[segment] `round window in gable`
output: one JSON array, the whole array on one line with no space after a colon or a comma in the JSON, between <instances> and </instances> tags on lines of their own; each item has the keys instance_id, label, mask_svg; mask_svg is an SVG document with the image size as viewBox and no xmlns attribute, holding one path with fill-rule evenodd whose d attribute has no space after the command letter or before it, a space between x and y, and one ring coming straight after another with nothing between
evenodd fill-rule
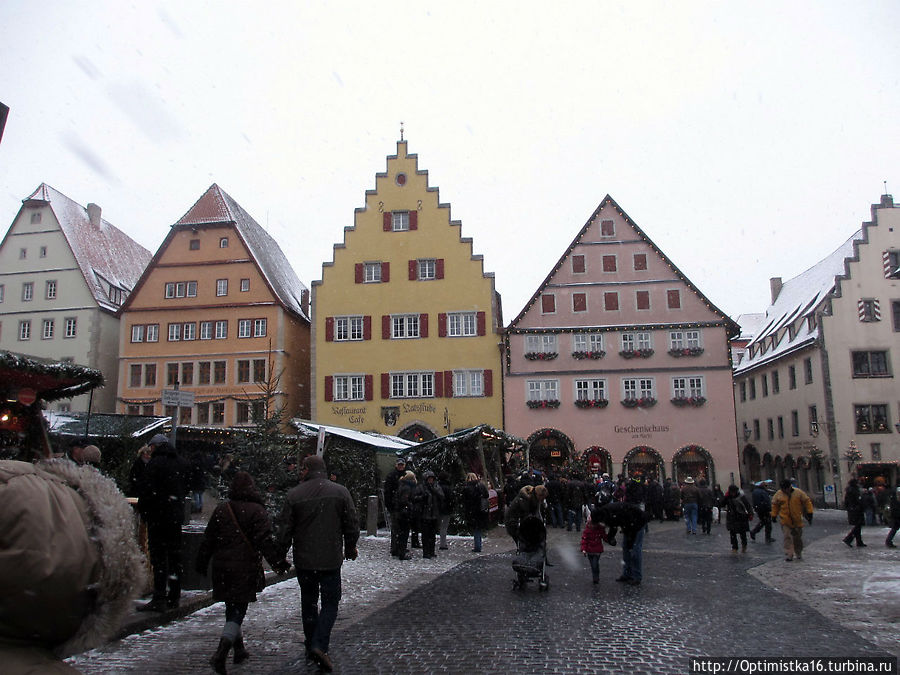
<instances>
[{"instance_id":1,"label":"round window in gable","mask_svg":"<svg viewBox=\"0 0 900 675\"><path fill-rule=\"evenodd\" d=\"M407 177L405 173L398 173L396 176L396 181L397 185L402 186L406 185Z\"/></svg>"}]
</instances>

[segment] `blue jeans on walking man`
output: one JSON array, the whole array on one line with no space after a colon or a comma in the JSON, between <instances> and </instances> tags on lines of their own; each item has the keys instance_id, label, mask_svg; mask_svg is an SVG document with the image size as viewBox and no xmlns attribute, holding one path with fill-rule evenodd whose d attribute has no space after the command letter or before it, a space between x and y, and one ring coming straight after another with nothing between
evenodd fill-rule
<instances>
[{"instance_id":1,"label":"blue jeans on walking man","mask_svg":"<svg viewBox=\"0 0 900 675\"><path fill-rule=\"evenodd\" d=\"M623 540L623 576L630 580L638 582L642 581L642 549L645 527L641 527L631 540L627 535Z\"/></svg>"},{"instance_id":2,"label":"blue jeans on walking man","mask_svg":"<svg viewBox=\"0 0 900 675\"><path fill-rule=\"evenodd\" d=\"M337 617L339 602L341 598L341 570L297 570L297 576L301 593L301 616L307 652L317 647L327 654L329 647L331 632ZM318 608L321 594L321 609Z\"/></svg>"},{"instance_id":3,"label":"blue jeans on walking man","mask_svg":"<svg viewBox=\"0 0 900 675\"><path fill-rule=\"evenodd\" d=\"M698 517L698 504L694 502L683 503L683 512L687 533L696 534Z\"/></svg>"}]
</instances>

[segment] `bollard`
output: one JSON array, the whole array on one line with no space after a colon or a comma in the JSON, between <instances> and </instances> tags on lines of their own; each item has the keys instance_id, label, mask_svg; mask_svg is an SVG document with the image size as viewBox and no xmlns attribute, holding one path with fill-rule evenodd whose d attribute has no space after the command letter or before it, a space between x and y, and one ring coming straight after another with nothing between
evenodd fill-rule
<instances>
[{"instance_id":1,"label":"bollard","mask_svg":"<svg viewBox=\"0 0 900 675\"><path fill-rule=\"evenodd\" d=\"M373 536L377 534L378 518L378 497L374 495L369 495L367 501L367 536Z\"/></svg>"}]
</instances>

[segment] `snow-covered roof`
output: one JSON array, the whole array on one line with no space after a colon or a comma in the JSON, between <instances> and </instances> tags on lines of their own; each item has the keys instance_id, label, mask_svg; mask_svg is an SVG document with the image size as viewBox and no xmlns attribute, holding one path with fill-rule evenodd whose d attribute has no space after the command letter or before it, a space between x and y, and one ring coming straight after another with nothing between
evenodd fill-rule
<instances>
[{"instance_id":1,"label":"snow-covered roof","mask_svg":"<svg viewBox=\"0 0 900 675\"><path fill-rule=\"evenodd\" d=\"M116 438L126 437L135 438L146 436L172 423L170 417L132 415L108 413L65 412L43 411L44 418L48 421L48 432L67 436L84 437L89 434L91 438L103 437Z\"/></svg>"},{"instance_id":2,"label":"snow-covered roof","mask_svg":"<svg viewBox=\"0 0 900 675\"><path fill-rule=\"evenodd\" d=\"M855 256L854 244L863 238L863 232L861 228L831 254L806 271L783 284L774 303L767 308L762 321L756 325L752 338L746 347L754 352L734 368L736 374L746 371L814 342L819 336L818 322L813 323L804 320L818 310L834 290L839 276L844 275L846 268L846 259Z\"/></svg>"},{"instance_id":3,"label":"snow-covered roof","mask_svg":"<svg viewBox=\"0 0 900 675\"><path fill-rule=\"evenodd\" d=\"M740 328L740 334L734 339L737 341L750 341L755 336L757 332L764 324L766 317L766 313L747 313L738 315L736 322Z\"/></svg>"},{"instance_id":4,"label":"snow-covered roof","mask_svg":"<svg viewBox=\"0 0 900 675\"><path fill-rule=\"evenodd\" d=\"M417 442L373 432L364 432L352 429L317 424L300 420L292 420L292 424L300 431L307 431L314 435L318 434L319 429L323 429L327 433L388 450L404 450L417 445Z\"/></svg>"},{"instance_id":5,"label":"snow-covered roof","mask_svg":"<svg viewBox=\"0 0 900 675\"><path fill-rule=\"evenodd\" d=\"M291 310L309 320L308 312L304 308L303 295L308 289L299 279L277 242L229 195L214 183L173 227L219 224L233 224L270 287L282 303Z\"/></svg>"},{"instance_id":6,"label":"snow-covered roof","mask_svg":"<svg viewBox=\"0 0 900 675\"><path fill-rule=\"evenodd\" d=\"M111 301L103 281L130 294L152 257L150 252L116 227L101 218L98 225L92 225L87 209L43 182L23 203L25 207L49 205L57 220L86 282L99 306L110 311L116 311L120 305Z\"/></svg>"}]
</instances>

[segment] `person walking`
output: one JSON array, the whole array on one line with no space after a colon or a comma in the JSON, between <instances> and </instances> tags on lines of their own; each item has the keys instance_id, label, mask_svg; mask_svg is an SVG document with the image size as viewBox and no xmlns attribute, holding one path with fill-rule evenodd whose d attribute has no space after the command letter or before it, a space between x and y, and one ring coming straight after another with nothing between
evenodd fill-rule
<instances>
[{"instance_id":1,"label":"person walking","mask_svg":"<svg viewBox=\"0 0 900 675\"><path fill-rule=\"evenodd\" d=\"M751 494L753 509L759 520L756 524L750 531L750 537L755 541L756 535L763 527L765 531L765 543L770 543L775 540L771 537L772 524L771 511L771 497L763 481L759 481L754 484L754 488Z\"/></svg>"},{"instance_id":2,"label":"person walking","mask_svg":"<svg viewBox=\"0 0 900 675\"><path fill-rule=\"evenodd\" d=\"M524 485L506 511L505 526L507 532L518 545L518 535L521 522L528 516L533 515L539 517L542 521L546 521L543 507L547 494L547 488L542 485L536 486Z\"/></svg>"},{"instance_id":3,"label":"person walking","mask_svg":"<svg viewBox=\"0 0 900 675\"><path fill-rule=\"evenodd\" d=\"M438 475L438 485L442 495L439 525L439 550L448 550L448 544L447 539L449 524L452 516L454 505L454 494L453 487L450 482L449 472L441 471Z\"/></svg>"},{"instance_id":4,"label":"person walking","mask_svg":"<svg viewBox=\"0 0 900 675\"><path fill-rule=\"evenodd\" d=\"M778 520L782 527L784 552L786 561L798 560L802 559L803 542L802 537L803 522L804 518L811 525L813 517L813 504L807 494L798 488L794 488L790 480L786 478L781 481L780 488L772 498L771 515L773 520Z\"/></svg>"},{"instance_id":5,"label":"person walking","mask_svg":"<svg viewBox=\"0 0 900 675\"><path fill-rule=\"evenodd\" d=\"M565 524L565 519L563 513L564 494L563 493L563 484L555 472L550 474L546 486L548 490L548 495L547 502L549 511L551 528L562 528Z\"/></svg>"},{"instance_id":6,"label":"person walking","mask_svg":"<svg viewBox=\"0 0 900 675\"><path fill-rule=\"evenodd\" d=\"M233 663L239 664L247 660L250 656L244 644L241 626L250 602L256 602L256 594L264 589L265 581L262 560L263 555L274 571L285 574L291 567L283 557L279 557L271 522L261 497L250 474L244 471L238 471L231 482L228 500L218 504L208 522L196 557L195 568L198 574L206 576L212 560L213 601L225 603L225 624L216 650L209 662L217 673L226 674L226 659L233 646Z\"/></svg>"},{"instance_id":7,"label":"person walking","mask_svg":"<svg viewBox=\"0 0 900 675\"><path fill-rule=\"evenodd\" d=\"M718 513L716 519L717 524L721 524L722 507L722 503L724 499L724 494L719 484L716 484L713 486L713 490L715 498L715 505L718 509Z\"/></svg>"},{"instance_id":8,"label":"person walking","mask_svg":"<svg viewBox=\"0 0 900 675\"><path fill-rule=\"evenodd\" d=\"M307 657L317 663L322 670L332 672L333 665L328 654L331 632L337 617L341 593L341 567L345 559L355 560L358 554L357 547L360 528L358 513L349 491L343 486L328 480L323 459L316 455L309 455L301 463L301 483L289 491L280 517L277 537L280 557L284 557L289 548L293 547L293 559L301 594L301 615Z\"/></svg>"},{"instance_id":9,"label":"person walking","mask_svg":"<svg viewBox=\"0 0 900 675\"><path fill-rule=\"evenodd\" d=\"M636 504L614 501L596 510L598 520L608 526L607 540L611 545L615 545L615 534L620 528L623 533L622 551L623 565L622 575L615 580L634 586L642 584L642 549L647 523L650 516Z\"/></svg>"},{"instance_id":10,"label":"person walking","mask_svg":"<svg viewBox=\"0 0 900 675\"><path fill-rule=\"evenodd\" d=\"M443 494L436 480L435 474L427 469L423 474L423 481L417 486L417 499L421 516L421 528L423 559L435 558L435 548L438 525L440 518L443 499Z\"/></svg>"},{"instance_id":11,"label":"person walking","mask_svg":"<svg viewBox=\"0 0 900 675\"><path fill-rule=\"evenodd\" d=\"M466 481L462 494L463 509L467 525L473 534L473 547L472 552L482 552L482 531L488 526L489 504L489 494L487 488L475 473L471 472L467 474Z\"/></svg>"},{"instance_id":12,"label":"person walking","mask_svg":"<svg viewBox=\"0 0 900 675\"><path fill-rule=\"evenodd\" d=\"M857 478L851 478L848 482L844 497L844 503L847 514L848 523L851 525L851 529L843 539L843 543L849 547L852 547L852 541L855 539L857 547L866 547L862 540L861 533L862 526L865 524L865 516L861 490Z\"/></svg>"},{"instance_id":13,"label":"person walking","mask_svg":"<svg viewBox=\"0 0 900 675\"><path fill-rule=\"evenodd\" d=\"M747 535L752 509L751 504L741 492L737 485L732 484L728 488L724 500L724 505L727 510L726 519L726 528L729 532L732 549L734 553L738 553L738 536L740 539L742 552L746 552L747 546Z\"/></svg>"},{"instance_id":14,"label":"person walking","mask_svg":"<svg viewBox=\"0 0 900 675\"><path fill-rule=\"evenodd\" d=\"M711 535L711 528L713 516L713 508L715 500L715 496L706 479L701 479L698 484L698 523L702 532L707 535Z\"/></svg>"},{"instance_id":15,"label":"person walking","mask_svg":"<svg viewBox=\"0 0 900 675\"><path fill-rule=\"evenodd\" d=\"M147 465L146 486L138 502L138 509L147 524L150 561L153 568L153 593L151 601L139 607L137 611L150 611L159 612L178 607L180 601L182 568L182 532L189 465L179 457L165 435L155 434L148 444L152 451L151 459Z\"/></svg>"},{"instance_id":16,"label":"person walking","mask_svg":"<svg viewBox=\"0 0 900 675\"><path fill-rule=\"evenodd\" d=\"M397 457L395 464L395 469L389 473L384 482L383 491L384 506L390 515L391 538L390 545L390 552L393 557L399 557L401 552L398 549L398 537L399 529L398 525L400 517L396 500L396 494L399 487L400 480L406 472L406 460L402 457Z\"/></svg>"},{"instance_id":17,"label":"person walking","mask_svg":"<svg viewBox=\"0 0 900 675\"><path fill-rule=\"evenodd\" d=\"M885 543L886 547L891 548L897 548L893 541L898 529L900 529L900 485L894 490L890 491L890 499L887 507L889 515L886 518L886 523L890 528Z\"/></svg>"},{"instance_id":18,"label":"person walking","mask_svg":"<svg viewBox=\"0 0 900 675\"><path fill-rule=\"evenodd\" d=\"M407 470L400 480L394 499L395 500L398 556L400 560L410 560L409 540L412 524L417 520L416 511L419 507L417 496L417 481L414 472Z\"/></svg>"},{"instance_id":19,"label":"person walking","mask_svg":"<svg viewBox=\"0 0 900 675\"><path fill-rule=\"evenodd\" d=\"M603 542L607 540L607 534L604 526L600 519L596 508L594 507L582 533L581 542L581 553L588 558L592 574L592 579L594 584L599 584L599 563L600 557L604 550Z\"/></svg>"},{"instance_id":20,"label":"person walking","mask_svg":"<svg viewBox=\"0 0 900 675\"><path fill-rule=\"evenodd\" d=\"M680 507L680 492L678 486L674 484L671 478L666 478L664 482L663 491L664 509L665 519L671 521L677 520L677 512Z\"/></svg>"},{"instance_id":21,"label":"person walking","mask_svg":"<svg viewBox=\"0 0 900 675\"><path fill-rule=\"evenodd\" d=\"M680 495L681 499L684 519L686 527L686 534L691 535L696 535L699 504L699 491L697 487L694 483L693 477L687 476L684 480L684 484L681 489Z\"/></svg>"},{"instance_id":22,"label":"person walking","mask_svg":"<svg viewBox=\"0 0 900 675\"><path fill-rule=\"evenodd\" d=\"M581 531L583 516L583 509L585 502L585 486L578 476L572 476L566 484L565 498L566 508L566 531L572 531L573 525L578 533Z\"/></svg>"}]
</instances>

